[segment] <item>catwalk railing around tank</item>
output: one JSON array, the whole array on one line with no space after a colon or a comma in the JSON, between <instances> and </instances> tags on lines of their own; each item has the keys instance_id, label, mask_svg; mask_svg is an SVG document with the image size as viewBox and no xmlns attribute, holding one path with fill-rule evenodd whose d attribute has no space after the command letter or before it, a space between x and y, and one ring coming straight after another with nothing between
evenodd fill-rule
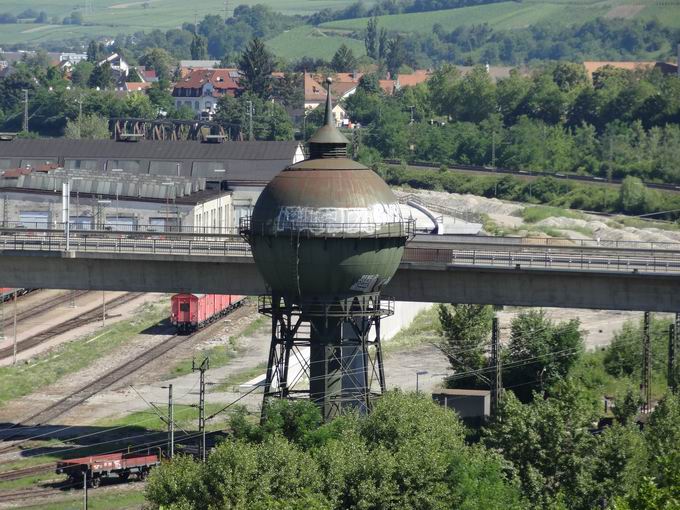
<instances>
[{"instance_id":1,"label":"catwalk railing around tank","mask_svg":"<svg viewBox=\"0 0 680 510\"><path fill-rule=\"evenodd\" d=\"M253 236L294 236L304 238L394 238L402 237L411 239L415 234L415 220L411 219L391 222L348 222L344 223L299 221L295 220L254 221L249 217L244 217L240 219L239 231L247 240Z\"/></svg>"},{"instance_id":2,"label":"catwalk railing around tank","mask_svg":"<svg viewBox=\"0 0 680 510\"><path fill-rule=\"evenodd\" d=\"M299 298L288 300L281 297L273 297L270 293L258 296L258 309L259 313L270 316L277 311L283 311L295 315L303 313L308 317L336 317L340 318L355 317L386 317L394 314L394 299L375 292L348 297L333 299L326 299L300 300Z\"/></svg>"}]
</instances>

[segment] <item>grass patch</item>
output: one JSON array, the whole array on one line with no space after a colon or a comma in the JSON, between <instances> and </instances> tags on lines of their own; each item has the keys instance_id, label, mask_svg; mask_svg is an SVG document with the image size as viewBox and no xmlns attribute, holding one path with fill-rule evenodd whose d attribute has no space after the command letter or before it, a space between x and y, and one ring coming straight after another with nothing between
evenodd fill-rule
<instances>
[{"instance_id":1,"label":"grass patch","mask_svg":"<svg viewBox=\"0 0 680 510\"><path fill-rule=\"evenodd\" d=\"M262 362L256 366L239 372L235 374L231 375L224 379L218 384L212 387L209 392L213 393L215 392L230 391L233 387L244 383L263 373L267 368L267 362Z\"/></svg>"},{"instance_id":2,"label":"grass patch","mask_svg":"<svg viewBox=\"0 0 680 510\"><path fill-rule=\"evenodd\" d=\"M585 236L592 238L593 234L593 230L587 227L581 226L573 226L568 229L579 233L580 233Z\"/></svg>"},{"instance_id":3,"label":"grass patch","mask_svg":"<svg viewBox=\"0 0 680 510\"><path fill-rule=\"evenodd\" d=\"M545 234L551 237L559 238L564 236L563 232L557 229L552 227L542 226L534 227L532 226L533 230L529 232L529 236L531 236L533 232L537 231Z\"/></svg>"},{"instance_id":4,"label":"grass patch","mask_svg":"<svg viewBox=\"0 0 680 510\"><path fill-rule=\"evenodd\" d=\"M121 321L74 341L69 342L16 366L0 367L0 379L3 383L0 387L0 406L10 400L27 395L58 380L65 375L78 371L111 352L145 330L155 325L168 316L169 310L168 299L163 299L160 303L146 304L136 310L134 319L127 321Z\"/></svg>"},{"instance_id":5,"label":"grass patch","mask_svg":"<svg viewBox=\"0 0 680 510\"><path fill-rule=\"evenodd\" d=\"M137 411L126 415L113 418L107 418L97 421L94 425L104 428L118 428L127 435L148 431L155 431L162 432L167 431L167 424L152 410L146 411ZM198 408L193 405L185 405L175 404L173 410L177 434L183 429L189 432L197 430ZM206 417L224 408L227 403L206 403ZM215 419L208 422L207 430L217 430L223 426ZM167 417L167 405L159 408L163 418ZM195 400L198 404L198 395Z\"/></svg>"},{"instance_id":6,"label":"grass patch","mask_svg":"<svg viewBox=\"0 0 680 510\"><path fill-rule=\"evenodd\" d=\"M670 222L649 220L632 217L618 216L613 220L608 222L607 225L613 228L632 227L642 229L653 228L670 231L680 231L680 225L676 222ZM619 226L613 226L617 224Z\"/></svg>"},{"instance_id":7,"label":"grass patch","mask_svg":"<svg viewBox=\"0 0 680 510\"><path fill-rule=\"evenodd\" d=\"M606 353L606 348L601 348L596 351L586 352L572 369L569 376L588 392L593 400L600 399L604 395L618 397L623 396L629 388L638 391L640 382L638 377L613 376L607 373L604 366L604 360ZM668 390L664 375L654 370L652 376L652 399L661 398Z\"/></svg>"},{"instance_id":8,"label":"grass patch","mask_svg":"<svg viewBox=\"0 0 680 510\"><path fill-rule=\"evenodd\" d=\"M502 236L507 235L508 232L501 227L487 214L482 213L481 218L483 226L483 230L489 234L493 236Z\"/></svg>"},{"instance_id":9,"label":"grass patch","mask_svg":"<svg viewBox=\"0 0 680 510\"><path fill-rule=\"evenodd\" d=\"M53 471L40 474L36 474L13 480L0 482L0 490L10 490L34 487L35 486L44 482L51 481L49 482L55 481L56 482L66 480L66 475L58 475Z\"/></svg>"},{"instance_id":10,"label":"grass patch","mask_svg":"<svg viewBox=\"0 0 680 510\"><path fill-rule=\"evenodd\" d=\"M535 206L522 209L519 213L525 223L536 223L551 217L562 217L576 219L586 220L585 215L579 211L577 211L555 207L545 206Z\"/></svg>"},{"instance_id":11,"label":"grass patch","mask_svg":"<svg viewBox=\"0 0 680 510\"><path fill-rule=\"evenodd\" d=\"M432 306L421 311L416 315L411 324L397 333L393 338L388 341L383 342L382 347L384 353L416 347L429 342L435 342L440 338L437 306Z\"/></svg>"},{"instance_id":12,"label":"grass patch","mask_svg":"<svg viewBox=\"0 0 680 510\"><path fill-rule=\"evenodd\" d=\"M145 503L145 498L142 486L137 490L128 490L103 493L105 492L94 490L88 492L88 508L91 510L119 510L138 509L142 508ZM43 503L35 505L20 507L16 507L25 510L72 510L82 508L82 491L74 491L73 496L58 502L50 503Z\"/></svg>"},{"instance_id":13,"label":"grass patch","mask_svg":"<svg viewBox=\"0 0 680 510\"><path fill-rule=\"evenodd\" d=\"M351 48L355 56L365 55L364 41L325 31L310 25L301 25L278 35L265 43L270 50L279 57L290 60L295 60L303 57L331 59L339 47L344 44ZM362 30L366 27L364 22Z\"/></svg>"},{"instance_id":14,"label":"grass patch","mask_svg":"<svg viewBox=\"0 0 680 510\"><path fill-rule=\"evenodd\" d=\"M268 323L267 319L263 316L259 316L249 324L241 333L229 337L226 345L218 345L200 350L193 359L200 360L206 357L210 357L210 368L216 368L224 366L234 359L238 355L239 351L238 341L242 338L254 335L258 331ZM192 372L192 360L183 360L174 366L166 378L167 379L186 375Z\"/></svg>"}]
</instances>

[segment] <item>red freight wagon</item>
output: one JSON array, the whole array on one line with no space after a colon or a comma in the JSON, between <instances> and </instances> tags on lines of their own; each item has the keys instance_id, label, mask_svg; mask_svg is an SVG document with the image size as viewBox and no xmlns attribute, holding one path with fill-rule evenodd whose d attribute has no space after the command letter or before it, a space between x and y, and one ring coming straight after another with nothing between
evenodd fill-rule
<instances>
[{"instance_id":1,"label":"red freight wagon","mask_svg":"<svg viewBox=\"0 0 680 510\"><path fill-rule=\"evenodd\" d=\"M8 301L13 299L15 291L17 296L23 295L29 292L29 289L17 288L0 288L0 301Z\"/></svg>"},{"instance_id":2,"label":"red freight wagon","mask_svg":"<svg viewBox=\"0 0 680 510\"><path fill-rule=\"evenodd\" d=\"M102 479L114 474L120 479L127 480L131 474L135 474L138 479L142 480L146 478L150 469L160 463L160 448L155 453L148 449L146 453L114 453L64 460L57 463L56 474L64 473L68 476L70 484L76 486L83 483L83 477L86 472L88 487L98 487Z\"/></svg>"},{"instance_id":3,"label":"red freight wagon","mask_svg":"<svg viewBox=\"0 0 680 510\"><path fill-rule=\"evenodd\" d=\"M201 327L209 323L226 314L233 309L241 305L244 297L236 295L196 294L175 294L171 300L171 320L180 332L192 331Z\"/></svg>"}]
</instances>

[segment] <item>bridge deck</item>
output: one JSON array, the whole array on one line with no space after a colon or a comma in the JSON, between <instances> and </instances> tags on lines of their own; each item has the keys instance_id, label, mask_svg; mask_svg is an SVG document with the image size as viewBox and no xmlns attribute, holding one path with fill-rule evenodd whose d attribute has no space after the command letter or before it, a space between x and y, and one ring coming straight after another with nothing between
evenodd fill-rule
<instances>
[{"instance_id":1,"label":"bridge deck","mask_svg":"<svg viewBox=\"0 0 680 510\"><path fill-rule=\"evenodd\" d=\"M608 246L579 242L532 240L517 238L453 238L419 236L408 244L401 266L386 291L397 299L406 301L478 303L531 306L550 306L675 312L680 309L680 245L671 243L622 243ZM107 232L76 232L69 236L67 251L67 238L62 231L23 231L0 234L0 280L5 286L171 292L228 292L238 294L257 294L265 291L264 284L255 267L247 244L235 235L213 235Z\"/></svg>"}]
</instances>

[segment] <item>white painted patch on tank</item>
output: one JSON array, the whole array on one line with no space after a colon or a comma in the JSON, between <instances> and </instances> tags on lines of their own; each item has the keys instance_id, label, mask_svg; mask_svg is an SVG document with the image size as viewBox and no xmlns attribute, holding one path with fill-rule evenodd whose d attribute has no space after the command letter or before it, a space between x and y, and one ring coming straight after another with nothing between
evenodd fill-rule
<instances>
[{"instance_id":1,"label":"white painted patch on tank","mask_svg":"<svg viewBox=\"0 0 680 510\"><path fill-rule=\"evenodd\" d=\"M290 231L302 231L320 234L325 233L373 233L387 225L403 223L403 217L398 203L390 204L375 204L369 208L323 208L296 206L285 206L280 208L275 227L277 232Z\"/></svg>"}]
</instances>

